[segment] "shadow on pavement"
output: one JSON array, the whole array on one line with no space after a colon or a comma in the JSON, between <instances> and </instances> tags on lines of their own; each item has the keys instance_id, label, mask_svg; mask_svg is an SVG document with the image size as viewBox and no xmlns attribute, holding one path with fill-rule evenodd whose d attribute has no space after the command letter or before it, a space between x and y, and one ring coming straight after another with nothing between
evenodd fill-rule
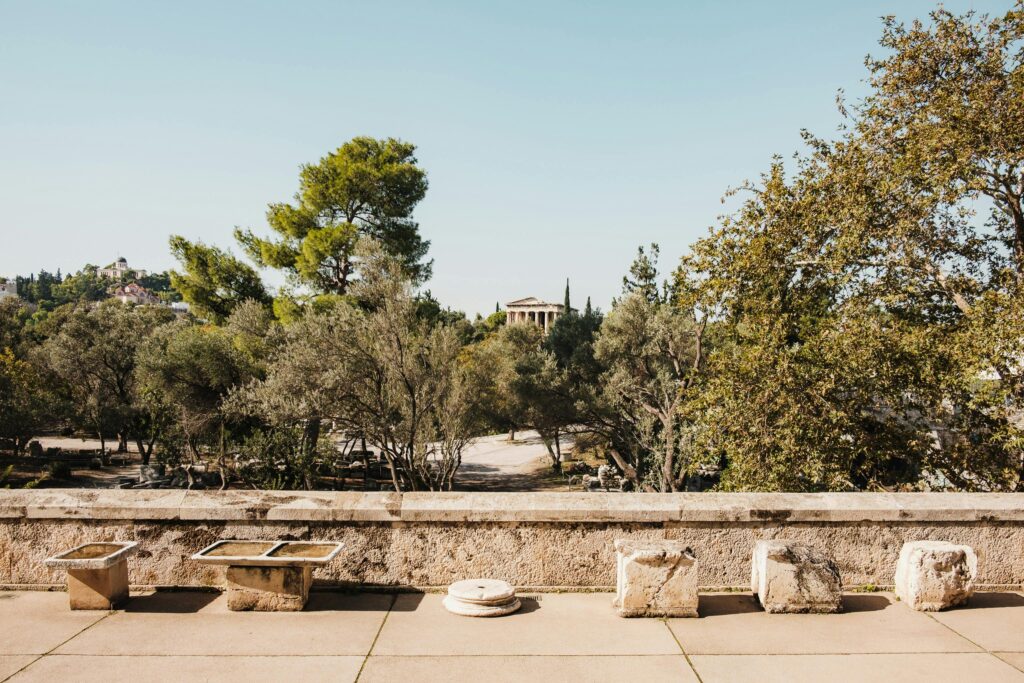
<instances>
[{"instance_id":1,"label":"shadow on pavement","mask_svg":"<svg viewBox=\"0 0 1024 683\"><path fill-rule=\"evenodd\" d=\"M755 596L749 593L735 593L733 594L703 594L699 596L699 604L698 611L701 618L717 616L754 613L763 611ZM876 611L883 610L893 604L889 598L883 595L843 594L842 612L850 613Z\"/></svg>"},{"instance_id":2,"label":"shadow on pavement","mask_svg":"<svg viewBox=\"0 0 1024 683\"><path fill-rule=\"evenodd\" d=\"M857 594L844 594L842 604L843 612L866 612L883 610L894 603L889 598L883 595Z\"/></svg>"},{"instance_id":3,"label":"shadow on pavement","mask_svg":"<svg viewBox=\"0 0 1024 683\"><path fill-rule=\"evenodd\" d=\"M538 611L540 608L540 601L537 597L518 596L521 606L517 611L505 617L514 617L517 615L527 614Z\"/></svg>"},{"instance_id":4,"label":"shadow on pavement","mask_svg":"<svg viewBox=\"0 0 1024 683\"><path fill-rule=\"evenodd\" d=\"M197 612L214 601L220 596L220 592L216 591L186 590L158 590L149 594L132 596L124 608L125 613L193 613Z\"/></svg>"},{"instance_id":5,"label":"shadow on pavement","mask_svg":"<svg viewBox=\"0 0 1024 683\"><path fill-rule=\"evenodd\" d=\"M413 592L396 594L386 593L359 593L320 591L311 593L304 611L414 611L422 600L423 594ZM397 598L404 595L401 601Z\"/></svg>"},{"instance_id":6,"label":"shadow on pavement","mask_svg":"<svg viewBox=\"0 0 1024 683\"><path fill-rule=\"evenodd\" d=\"M981 593L975 593L969 600L967 604L954 609L961 610L1014 607L1020 607L1024 606L1024 597L1016 593L1006 592L985 592Z\"/></svg>"}]
</instances>

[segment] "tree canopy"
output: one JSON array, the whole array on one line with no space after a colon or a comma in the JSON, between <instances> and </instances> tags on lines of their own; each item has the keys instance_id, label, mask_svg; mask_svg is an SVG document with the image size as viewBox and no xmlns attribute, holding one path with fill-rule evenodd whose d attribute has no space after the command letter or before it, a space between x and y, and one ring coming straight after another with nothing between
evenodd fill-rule
<instances>
[{"instance_id":1,"label":"tree canopy","mask_svg":"<svg viewBox=\"0 0 1024 683\"><path fill-rule=\"evenodd\" d=\"M379 242L387 253L399 260L407 276L417 282L430 278L431 263L425 259L430 244L420 236L417 223L411 218L414 207L424 198L427 188L426 174L417 164L414 145L392 138L382 140L357 136L315 163L302 166L294 203L273 203L267 210L267 222L274 236L262 238L251 230L236 230L236 237L251 258L260 265L285 270L297 284L308 286L318 293L347 294L356 268L356 246L361 236L371 237Z\"/></svg>"}]
</instances>

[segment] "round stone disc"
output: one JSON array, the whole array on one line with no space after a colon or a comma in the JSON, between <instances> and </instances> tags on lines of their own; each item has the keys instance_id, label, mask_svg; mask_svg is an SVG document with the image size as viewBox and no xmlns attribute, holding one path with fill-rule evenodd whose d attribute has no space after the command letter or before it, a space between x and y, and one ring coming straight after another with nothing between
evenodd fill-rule
<instances>
[{"instance_id":1,"label":"round stone disc","mask_svg":"<svg viewBox=\"0 0 1024 683\"><path fill-rule=\"evenodd\" d=\"M444 598L443 603L445 608L450 612L457 615L475 617L494 617L506 615L515 612L520 608L521 604L517 598L513 598L504 604L498 605L484 605L464 602L450 595Z\"/></svg>"},{"instance_id":2,"label":"round stone disc","mask_svg":"<svg viewBox=\"0 0 1024 683\"><path fill-rule=\"evenodd\" d=\"M515 597L515 592L512 586L504 581L492 579L470 579L452 583L448 589L448 595L461 602L480 605L501 605L507 603Z\"/></svg>"}]
</instances>

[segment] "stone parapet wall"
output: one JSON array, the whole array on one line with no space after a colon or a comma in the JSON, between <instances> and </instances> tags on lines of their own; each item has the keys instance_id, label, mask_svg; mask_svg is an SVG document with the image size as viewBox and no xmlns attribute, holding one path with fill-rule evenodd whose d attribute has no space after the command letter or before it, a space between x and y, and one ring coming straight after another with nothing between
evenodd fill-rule
<instances>
[{"instance_id":1,"label":"stone parapet wall","mask_svg":"<svg viewBox=\"0 0 1024 683\"><path fill-rule=\"evenodd\" d=\"M346 546L338 560L313 575L318 584L433 587L476 576L498 577L524 589L607 588L615 585L615 538L680 540L691 546L698 557L702 587L749 587L751 553L756 540L776 538L806 542L826 550L835 558L846 586L891 586L900 549L907 540L946 540L972 546L979 556L979 584L1004 587L1024 585L1024 494L838 494L404 493L131 490L0 490L0 585L60 585L63 575L42 565L46 557L86 541L136 540L142 550L129 561L133 585L186 586L220 585L224 570L189 561L190 554L220 538L341 540Z\"/></svg>"}]
</instances>

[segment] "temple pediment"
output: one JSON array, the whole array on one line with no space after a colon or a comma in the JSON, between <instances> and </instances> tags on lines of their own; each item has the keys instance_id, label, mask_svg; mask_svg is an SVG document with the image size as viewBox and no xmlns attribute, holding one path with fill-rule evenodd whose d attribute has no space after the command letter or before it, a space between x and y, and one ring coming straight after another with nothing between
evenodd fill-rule
<instances>
[{"instance_id":1,"label":"temple pediment","mask_svg":"<svg viewBox=\"0 0 1024 683\"><path fill-rule=\"evenodd\" d=\"M538 306L556 306L561 307L561 304L546 302L535 297L528 297L512 301L506 304L507 307Z\"/></svg>"}]
</instances>

